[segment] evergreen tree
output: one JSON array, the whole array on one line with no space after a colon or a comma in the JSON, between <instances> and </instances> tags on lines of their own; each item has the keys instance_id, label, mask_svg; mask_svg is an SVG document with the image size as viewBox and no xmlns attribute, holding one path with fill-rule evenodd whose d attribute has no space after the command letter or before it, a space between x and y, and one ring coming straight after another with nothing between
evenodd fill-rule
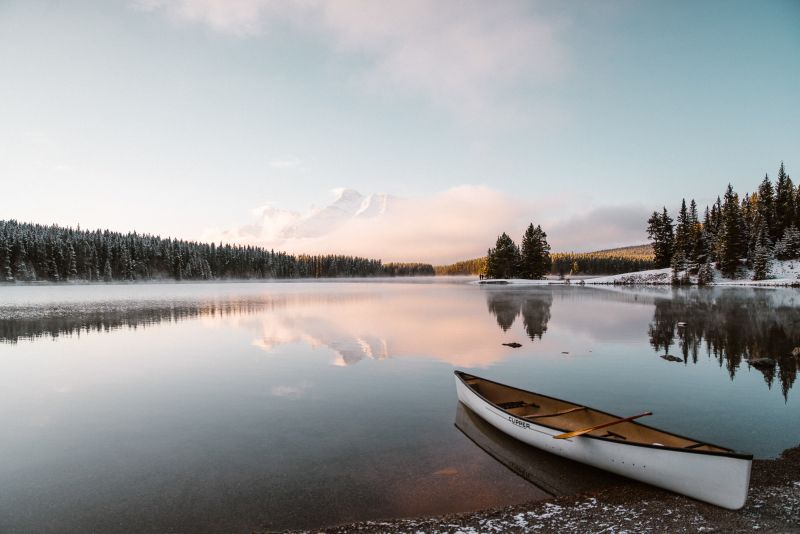
<instances>
[{"instance_id":1,"label":"evergreen tree","mask_svg":"<svg viewBox=\"0 0 800 534\"><path fill-rule=\"evenodd\" d=\"M111 264L110 260L107 256L104 266L103 273L103 280L106 282L110 282L113 280L113 276Z\"/></svg>"},{"instance_id":2,"label":"evergreen tree","mask_svg":"<svg viewBox=\"0 0 800 534\"><path fill-rule=\"evenodd\" d=\"M753 264L753 280L763 280L767 278L769 272L771 260L771 252L767 229L764 223L759 229Z\"/></svg>"},{"instance_id":3,"label":"evergreen tree","mask_svg":"<svg viewBox=\"0 0 800 534\"><path fill-rule=\"evenodd\" d=\"M655 258L655 264L656 268L662 268L670 266L674 247L674 234L672 221L667 212L666 208L663 208L662 215L654 211L648 221L648 236L653 242L653 247Z\"/></svg>"},{"instance_id":4,"label":"evergreen tree","mask_svg":"<svg viewBox=\"0 0 800 534\"><path fill-rule=\"evenodd\" d=\"M746 256L748 265L752 265L754 253L757 243L759 220L756 203L757 199L755 193L752 197L746 193L741 203L741 210L743 225L743 233L746 243Z\"/></svg>"},{"instance_id":5,"label":"evergreen tree","mask_svg":"<svg viewBox=\"0 0 800 534\"><path fill-rule=\"evenodd\" d=\"M13 269L15 275L15 279L23 281L30 281L35 280L35 272L31 270L26 262L27 252L24 243L19 243L16 260Z\"/></svg>"},{"instance_id":6,"label":"evergreen tree","mask_svg":"<svg viewBox=\"0 0 800 534\"><path fill-rule=\"evenodd\" d=\"M675 228L675 234L674 249L676 253L681 252L686 257L690 256L693 244L692 235L692 224L685 200L683 198L681 205L676 221Z\"/></svg>"},{"instance_id":7,"label":"evergreen tree","mask_svg":"<svg viewBox=\"0 0 800 534\"><path fill-rule=\"evenodd\" d=\"M77 269L77 259L75 251L72 242L67 242L67 259L68 263L67 278L71 280L76 279L78 274Z\"/></svg>"},{"instance_id":8,"label":"evergreen tree","mask_svg":"<svg viewBox=\"0 0 800 534\"><path fill-rule=\"evenodd\" d=\"M517 277L520 264L520 252L518 247L506 233L502 233L497 239L495 247L489 250L487 254L487 277L504 279Z\"/></svg>"},{"instance_id":9,"label":"evergreen tree","mask_svg":"<svg viewBox=\"0 0 800 534\"><path fill-rule=\"evenodd\" d=\"M707 260L701 264L698 270L698 285L706 285L713 282L713 267L710 260Z\"/></svg>"},{"instance_id":10,"label":"evergreen tree","mask_svg":"<svg viewBox=\"0 0 800 534\"><path fill-rule=\"evenodd\" d=\"M774 253L778 259L785 260L800 258L800 230L793 225L784 231L783 237L775 244Z\"/></svg>"},{"instance_id":11,"label":"evergreen tree","mask_svg":"<svg viewBox=\"0 0 800 534\"><path fill-rule=\"evenodd\" d=\"M787 175L782 161L779 170L775 193L775 202L776 234L778 237L782 236L785 229L793 224L795 216L795 193L792 181L788 174Z\"/></svg>"},{"instance_id":12,"label":"evergreen tree","mask_svg":"<svg viewBox=\"0 0 800 534\"><path fill-rule=\"evenodd\" d=\"M672 281L673 285L679 285L688 284L689 281L686 258L682 250L677 250L673 255L671 262L672 276Z\"/></svg>"},{"instance_id":13,"label":"evergreen tree","mask_svg":"<svg viewBox=\"0 0 800 534\"><path fill-rule=\"evenodd\" d=\"M48 276L51 281L59 281L60 277L58 269L57 262L54 256L51 256L48 262Z\"/></svg>"},{"instance_id":14,"label":"evergreen tree","mask_svg":"<svg viewBox=\"0 0 800 534\"><path fill-rule=\"evenodd\" d=\"M6 235L0 234L0 281L13 281L14 278L11 266L12 252L11 253L10 239Z\"/></svg>"},{"instance_id":15,"label":"evergreen tree","mask_svg":"<svg viewBox=\"0 0 800 534\"><path fill-rule=\"evenodd\" d=\"M725 199L722 208L722 223L720 241L720 270L726 277L735 278L740 261L746 254L746 248L747 244L738 196L729 184L725 195Z\"/></svg>"},{"instance_id":16,"label":"evergreen tree","mask_svg":"<svg viewBox=\"0 0 800 534\"><path fill-rule=\"evenodd\" d=\"M531 222L522 238L521 249L520 267L519 274L522 278L535 279L542 279L550 271L552 263L550 256L550 247L546 239L546 234L538 225L535 229Z\"/></svg>"},{"instance_id":17,"label":"evergreen tree","mask_svg":"<svg viewBox=\"0 0 800 534\"><path fill-rule=\"evenodd\" d=\"M800 184L798 184L795 193L795 211L794 226L800 228Z\"/></svg>"},{"instance_id":18,"label":"evergreen tree","mask_svg":"<svg viewBox=\"0 0 800 534\"><path fill-rule=\"evenodd\" d=\"M773 242L780 237L777 232L775 213L775 198L774 189L770 180L766 173L758 189L757 202L757 208L760 219L765 223L770 238Z\"/></svg>"},{"instance_id":19,"label":"evergreen tree","mask_svg":"<svg viewBox=\"0 0 800 534\"><path fill-rule=\"evenodd\" d=\"M690 203L689 217L691 230L690 233L690 245L687 258L695 272L699 265L705 260L706 250L706 246L703 234L703 226L699 221L697 205L693 198Z\"/></svg>"}]
</instances>

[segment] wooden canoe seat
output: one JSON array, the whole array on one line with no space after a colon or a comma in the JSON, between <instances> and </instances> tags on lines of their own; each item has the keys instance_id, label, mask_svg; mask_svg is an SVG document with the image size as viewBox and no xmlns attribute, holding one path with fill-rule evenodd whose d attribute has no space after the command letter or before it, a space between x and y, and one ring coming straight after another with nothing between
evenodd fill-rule
<instances>
[{"instance_id":1,"label":"wooden canoe seat","mask_svg":"<svg viewBox=\"0 0 800 534\"><path fill-rule=\"evenodd\" d=\"M549 417L553 417L563 415L574 412L587 409L584 407L575 407L569 409L551 413L547 414L539 414L525 415L521 417L528 419L544 418Z\"/></svg>"}]
</instances>

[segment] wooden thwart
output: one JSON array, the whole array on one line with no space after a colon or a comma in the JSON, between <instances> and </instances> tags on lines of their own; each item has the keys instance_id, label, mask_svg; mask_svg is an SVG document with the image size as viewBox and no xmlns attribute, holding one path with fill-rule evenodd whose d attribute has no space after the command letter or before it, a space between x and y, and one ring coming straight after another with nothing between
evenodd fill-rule
<instances>
[{"instance_id":1,"label":"wooden thwart","mask_svg":"<svg viewBox=\"0 0 800 534\"><path fill-rule=\"evenodd\" d=\"M553 436L556 439L566 439L579 436L590 432L625 422L631 421L641 417L652 415L652 412L646 412L644 413L620 419L606 423L583 429L561 434Z\"/></svg>"}]
</instances>

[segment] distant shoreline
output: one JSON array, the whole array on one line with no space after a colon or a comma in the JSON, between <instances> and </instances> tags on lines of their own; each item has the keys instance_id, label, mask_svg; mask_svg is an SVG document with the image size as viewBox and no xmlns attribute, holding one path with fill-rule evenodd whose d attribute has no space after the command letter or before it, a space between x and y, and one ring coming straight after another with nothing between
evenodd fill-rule
<instances>
[{"instance_id":1,"label":"distant shoreline","mask_svg":"<svg viewBox=\"0 0 800 534\"><path fill-rule=\"evenodd\" d=\"M625 286L672 286L670 268L609 275L580 275L561 279L554 276L540 280L522 279L476 279L476 275L413 275L303 278L254 278L199 280L154 279L129 281L117 280L108 282L79 280L69 281L14 281L0 282L0 288L23 287L113 286L156 285L173 285L251 284L302 283L351 283L421 281L430 282L441 280L463 280L467 283L475 285L504 285L527 286L562 285ZM763 280L735 279L719 279L706 285L711 286L784 287L800 288L800 264L795 278L775 278ZM698 286L694 280L682 287Z\"/></svg>"},{"instance_id":2,"label":"distant shoreline","mask_svg":"<svg viewBox=\"0 0 800 534\"><path fill-rule=\"evenodd\" d=\"M130 280L98 281L77 280L71 281L52 281L48 280L34 281L12 281L0 282L0 288L17 287L53 287L86 286L124 286L147 285L166 285L171 284L190 285L195 284L202 285L236 283L262 283L266 284L279 283L312 283L384 281L423 280L428 281L447 278L454 279L460 278L471 279L475 276L461 275L438 276L432 275L397 275L393 276L334 277L306 278L269 278L255 279L251 278L231 279L187 280L165 279Z\"/></svg>"}]
</instances>

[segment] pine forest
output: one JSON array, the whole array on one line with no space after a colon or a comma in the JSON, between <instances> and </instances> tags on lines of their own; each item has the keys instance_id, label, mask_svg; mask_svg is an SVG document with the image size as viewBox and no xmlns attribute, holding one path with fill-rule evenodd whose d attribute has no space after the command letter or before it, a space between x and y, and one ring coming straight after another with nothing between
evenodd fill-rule
<instances>
[{"instance_id":1,"label":"pine forest","mask_svg":"<svg viewBox=\"0 0 800 534\"><path fill-rule=\"evenodd\" d=\"M774 261L800 258L800 188L795 187L782 162L774 184L766 174L756 191L740 197L729 184L722 198L718 197L713 205L705 208L701 220L695 200L690 200L688 207L684 198L674 220L669 214L665 206L660 212L656 211L649 217L647 231L653 245L656 268L672 267L674 283L689 283L689 274L696 274L700 284L712 281L715 268L726 278L740 278L751 276L753 280L762 280L766 278Z\"/></svg>"},{"instance_id":2,"label":"pine forest","mask_svg":"<svg viewBox=\"0 0 800 534\"><path fill-rule=\"evenodd\" d=\"M266 279L434 275L433 265L417 263L383 263L379 260L340 255L293 255L253 246L219 245L159 237L135 232L126 234L104 230L89 231L53 225L49 226L0 220L0 281L53 281L104 281Z\"/></svg>"}]
</instances>

